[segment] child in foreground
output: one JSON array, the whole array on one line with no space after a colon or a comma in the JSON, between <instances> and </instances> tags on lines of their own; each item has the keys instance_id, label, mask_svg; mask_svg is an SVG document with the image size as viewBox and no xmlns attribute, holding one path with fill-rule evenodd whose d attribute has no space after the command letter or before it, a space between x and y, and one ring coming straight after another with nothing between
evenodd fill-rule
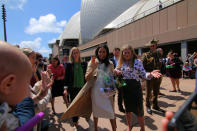
<instances>
[{"instance_id":1,"label":"child in foreground","mask_svg":"<svg viewBox=\"0 0 197 131\"><path fill-rule=\"evenodd\" d=\"M0 41L0 92L0 130L12 130L16 129L19 125L19 119L12 113L9 112L12 111L11 107L14 107L25 98L29 96L30 94L29 88L28 88L31 76L32 76L32 71L31 64L27 57L18 49L9 44L2 41ZM33 106L33 102L32 100L32 104Z\"/></svg>"},{"instance_id":2,"label":"child in foreground","mask_svg":"<svg viewBox=\"0 0 197 131\"><path fill-rule=\"evenodd\" d=\"M29 96L30 96L30 92L29 85L32 74L32 67L30 62L28 58L17 48L9 44L2 41L0 41L0 129L1 131L6 130L14 130L18 127L19 127L20 123L19 119L17 117L22 114L19 113L25 105L25 104L18 106L14 115L12 108L16 106L19 103L25 98L28 103L28 108L33 110L34 106L34 102L33 101Z\"/></svg>"}]
</instances>

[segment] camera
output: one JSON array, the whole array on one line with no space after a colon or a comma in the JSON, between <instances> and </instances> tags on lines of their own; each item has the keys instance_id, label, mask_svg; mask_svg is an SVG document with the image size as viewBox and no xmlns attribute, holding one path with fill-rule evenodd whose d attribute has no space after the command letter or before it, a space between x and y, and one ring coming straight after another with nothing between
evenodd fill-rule
<instances>
[{"instance_id":1,"label":"camera","mask_svg":"<svg viewBox=\"0 0 197 131\"><path fill-rule=\"evenodd\" d=\"M197 92L193 92L190 96L184 103L180 108L174 115L173 117L168 124L168 131L176 131L174 130L183 131L196 131L197 129Z\"/></svg>"}]
</instances>

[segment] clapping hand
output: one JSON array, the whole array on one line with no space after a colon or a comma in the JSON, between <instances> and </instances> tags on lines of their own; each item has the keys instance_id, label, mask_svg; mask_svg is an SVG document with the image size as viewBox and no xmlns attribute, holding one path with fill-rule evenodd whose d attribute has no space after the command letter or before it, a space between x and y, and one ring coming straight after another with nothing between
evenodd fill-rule
<instances>
[{"instance_id":1,"label":"clapping hand","mask_svg":"<svg viewBox=\"0 0 197 131\"><path fill-rule=\"evenodd\" d=\"M48 90L52 85L53 84L48 74L46 73L48 72L43 72L41 73L42 81L43 88Z\"/></svg>"},{"instance_id":2,"label":"clapping hand","mask_svg":"<svg viewBox=\"0 0 197 131\"><path fill-rule=\"evenodd\" d=\"M42 83L42 88L39 94L38 93L39 98L42 98L46 96L48 92L48 89L52 86L52 82L47 74L47 72L43 72L41 73Z\"/></svg>"}]
</instances>

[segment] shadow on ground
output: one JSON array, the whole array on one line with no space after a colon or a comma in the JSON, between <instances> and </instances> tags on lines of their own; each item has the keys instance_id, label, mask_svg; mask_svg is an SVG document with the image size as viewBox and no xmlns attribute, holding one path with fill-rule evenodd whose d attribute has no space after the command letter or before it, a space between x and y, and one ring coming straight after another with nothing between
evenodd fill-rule
<instances>
[{"instance_id":1,"label":"shadow on ground","mask_svg":"<svg viewBox=\"0 0 197 131\"><path fill-rule=\"evenodd\" d=\"M154 121L151 117L147 116L145 116L145 124L149 129L154 130L158 130L157 126L154 124L153 125Z\"/></svg>"},{"instance_id":2,"label":"shadow on ground","mask_svg":"<svg viewBox=\"0 0 197 131\"><path fill-rule=\"evenodd\" d=\"M191 95L191 92L183 91L181 91L181 95L187 96Z\"/></svg>"},{"instance_id":3,"label":"shadow on ground","mask_svg":"<svg viewBox=\"0 0 197 131\"><path fill-rule=\"evenodd\" d=\"M178 96L170 95L166 95L163 97L171 100L178 100L176 101L180 100L184 100L185 98L182 96Z\"/></svg>"},{"instance_id":4,"label":"shadow on ground","mask_svg":"<svg viewBox=\"0 0 197 131\"><path fill-rule=\"evenodd\" d=\"M160 90L166 90L166 88L160 87Z\"/></svg>"},{"instance_id":5,"label":"shadow on ground","mask_svg":"<svg viewBox=\"0 0 197 131\"><path fill-rule=\"evenodd\" d=\"M165 108L172 107L176 107L176 105L174 104L170 104L164 101L158 101L159 106L162 108L162 107Z\"/></svg>"},{"instance_id":6,"label":"shadow on ground","mask_svg":"<svg viewBox=\"0 0 197 131\"><path fill-rule=\"evenodd\" d=\"M163 112L160 111L152 110L152 113L155 114L156 114L163 117L165 116L165 110L161 111Z\"/></svg>"},{"instance_id":7,"label":"shadow on ground","mask_svg":"<svg viewBox=\"0 0 197 131\"><path fill-rule=\"evenodd\" d=\"M127 124L126 119L124 113L123 115L117 114L114 115L119 118L120 118L120 122L125 124L126 126Z\"/></svg>"}]
</instances>

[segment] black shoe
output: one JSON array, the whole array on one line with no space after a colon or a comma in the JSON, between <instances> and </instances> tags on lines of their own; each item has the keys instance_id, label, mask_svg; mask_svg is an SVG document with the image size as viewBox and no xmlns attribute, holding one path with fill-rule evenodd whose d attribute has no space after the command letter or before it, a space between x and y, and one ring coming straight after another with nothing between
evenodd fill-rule
<instances>
[{"instance_id":1,"label":"black shoe","mask_svg":"<svg viewBox=\"0 0 197 131\"><path fill-rule=\"evenodd\" d=\"M181 90L179 88L177 92L180 93L181 93Z\"/></svg>"},{"instance_id":2,"label":"black shoe","mask_svg":"<svg viewBox=\"0 0 197 131\"><path fill-rule=\"evenodd\" d=\"M160 110L160 107L158 106L153 106L153 109L158 110Z\"/></svg>"},{"instance_id":3,"label":"black shoe","mask_svg":"<svg viewBox=\"0 0 197 131\"><path fill-rule=\"evenodd\" d=\"M54 115L57 115L57 113L55 112L51 113Z\"/></svg>"},{"instance_id":4,"label":"black shoe","mask_svg":"<svg viewBox=\"0 0 197 131\"><path fill-rule=\"evenodd\" d=\"M152 110L149 108L147 108L147 113L152 115Z\"/></svg>"},{"instance_id":5,"label":"black shoe","mask_svg":"<svg viewBox=\"0 0 197 131\"><path fill-rule=\"evenodd\" d=\"M158 106L153 106L153 109L161 112L165 113L165 110L162 109Z\"/></svg>"},{"instance_id":6,"label":"black shoe","mask_svg":"<svg viewBox=\"0 0 197 131\"><path fill-rule=\"evenodd\" d=\"M178 92L175 90L170 90L170 92Z\"/></svg>"}]
</instances>

